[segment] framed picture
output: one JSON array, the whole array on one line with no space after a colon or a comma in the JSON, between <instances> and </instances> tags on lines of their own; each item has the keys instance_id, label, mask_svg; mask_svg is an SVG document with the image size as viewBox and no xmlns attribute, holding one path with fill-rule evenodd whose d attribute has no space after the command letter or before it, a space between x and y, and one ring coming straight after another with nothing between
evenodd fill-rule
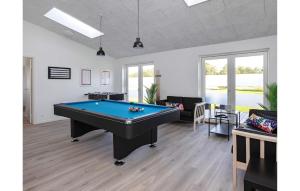
<instances>
[{"instance_id":1,"label":"framed picture","mask_svg":"<svg viewBox=\"0 0 300 191\"><path fill-rule=\"evenodd\" d=\"M71 79L71 68L59 67L48 67L48 79Z\"/></svg>"},{"instance_id":2,"label":"framed picture","mask_svg":"<svg viewBox=\"0 0 300 191\"><path fill-rule=\"evenodd\" d=\"M101 85L109 85L110 81L110 76L111 78L110 73L110 71L106 70L102 70L104 71L101 71L100 77L100 81Z\"/></svg>"},{"instance_id":3,"label":"framed picture","mask_svg":"<svg viewBox=\"0 0 300 191\"><path fill-rule=\"evenodd\" d=\"M81 69L81 85L91 85L91 70L89 69Z\"/></svg>"}]
</instances>

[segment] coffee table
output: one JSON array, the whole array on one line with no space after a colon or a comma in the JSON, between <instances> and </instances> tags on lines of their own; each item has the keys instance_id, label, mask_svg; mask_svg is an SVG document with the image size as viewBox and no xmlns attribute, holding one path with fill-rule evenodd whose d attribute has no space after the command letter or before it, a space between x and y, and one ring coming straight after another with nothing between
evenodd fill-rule
<instances>
[{"instance_id":1,"label":"coffee table","mask_svg":"<svg viewBox=\"0 0 300 191\"><path fill-rule=\"evenodd\" d=\"M215 116L209 118L208 125L209 126L208 131L208 135L209 137L211 133L222 135L224 135L228 137L228 142L230 137L232 129L240 126L240 112L238 111L234 111L230 110L232 111L217 111L215 112ZM234 125L230 123L230 116L234 116L235 118L235 125ZM213 126L211 129L211 120L214 120L215 122L214 128ZM219 120L219 125L218 123ZM226 123L223 122L225 121Z\"/></svg>"}]
</instances>

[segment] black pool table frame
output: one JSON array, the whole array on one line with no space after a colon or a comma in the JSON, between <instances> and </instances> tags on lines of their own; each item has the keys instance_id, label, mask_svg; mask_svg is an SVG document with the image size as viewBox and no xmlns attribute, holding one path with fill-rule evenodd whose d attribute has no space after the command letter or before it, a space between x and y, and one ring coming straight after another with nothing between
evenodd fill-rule
<instances>
[{"instance_id":1,"label":"black pool table frame","mask_svg":"<svg viewBox=\"0 0 300 191\"><path fill-rule=\"evenodd\" d=\"M89 132L94 130L103 129L109 132L113 133L113 151L115 160L115 165L121 165L125 163L121 160L130 154L131 152L140 147L147 144L150 144L150 147L155 147L154 143L157 142L157 126L162 124L180 120L180 110L173 108L169 108L166 110L153 114L144 116L130 120L113 116L106 115L73 108L65 104L55 104L54 107L54 114L57 115L66 117L71 119L71 133L72 141L78 141L78 137L79 137ZM100 101L106 101L105 99Z\"/></svg>"}]
</instances>

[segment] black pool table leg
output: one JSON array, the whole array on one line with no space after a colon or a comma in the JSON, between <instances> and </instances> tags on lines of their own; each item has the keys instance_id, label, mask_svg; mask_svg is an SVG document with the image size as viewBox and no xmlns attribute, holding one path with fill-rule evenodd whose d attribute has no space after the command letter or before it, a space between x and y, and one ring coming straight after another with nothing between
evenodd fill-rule
<instances>
[{"instance_id":1,"label":"black pool table leg","mask_svg":"<svg viewBox=\"0 0 300 191\"><path fill-rule=\"evenodd\" d=\"M121 166L125 164L125 162L120 160L116 160L114 164L117 166Z\"/></svg>"},{"instance_id":2,"label":"black pool table leg","mask_svg":"<svg viewBox=\"0 0 300 191\"><path fill-rule=\"evenodd\" d=\"M115 164L115 165L120 166L124 164L125 163L121 160L126 157L133 151L141 146L150 144L150 147L155 147L155 144L154 144L157 140L157 127L153 127L152 129L148 131L143 134L129 139L113 134L114 159L115 158L116 159Z\"/></svg>"},{"instance_id":3,"label":"black pool table leg","mask_svg":"<svg viewBox=\"0 0 300 191\"><path fill-rule=\"evenodd\" d=\"M98 129L94 127L78 121L74 120L71 119L71 138L72 138L71 142L77 142L80 140L77 138L89 132L94 130L98 130Z\"/></svg>"},{"instance_id":4,"label":"black pool table leg","mask_svg":"<svg viewBox=\"0 0 300 191\"><path fill-rule=\"evenodd\" d=\"M155 148L156 147L155 142L157 142L157 127L153 128L152 129L150 132L150 142L151 142L149 146L151 148Z\"/></svg>"},{"instance_id":5,"label":"black pool table leg","mask_svg":"<svg viewBox=\"0 0 300 191\"><path fill-rule=\"evenodd\" d=\"M78 142L80 140L77 138L72 138L71 142Z\"/></svg>"},{"instance_id":6,"label":"black pool table leg","mask_svg":"<svg viewBox=\"0 0 300 191\"><path fill-rule=\"evenodd\" d=\"M153 143L152 143L148 146L151 148L155 148L157 146Z\"/></svg>"}]
</instances>

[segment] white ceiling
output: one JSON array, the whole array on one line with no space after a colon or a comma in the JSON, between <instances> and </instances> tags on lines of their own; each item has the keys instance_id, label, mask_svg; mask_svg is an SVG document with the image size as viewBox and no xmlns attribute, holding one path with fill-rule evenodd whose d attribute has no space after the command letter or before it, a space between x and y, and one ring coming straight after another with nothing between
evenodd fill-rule
<instances>
[{"instance_id":1,"label":"white ceiling","mask_svg":"<svg viewBox=\"0 0 300 191\"><path fill-rule=\"evenodd\" d=\"M190 7L185 4L184 0L140 0L140 32L141 39L144 44L145 49L133 49L132 47L137 35L137 0L24 0L24 19L40 26L95 49L95 55L99 45L99 38L90 39L42 16L53 7L60 9L65 12L94 27L99 29L99 14L103 15L103 46L106 53L113 57L117 58L182 48L205 45L272 35L277 33L277 0L212 0Z\"/></svg>"}]
</instances>

